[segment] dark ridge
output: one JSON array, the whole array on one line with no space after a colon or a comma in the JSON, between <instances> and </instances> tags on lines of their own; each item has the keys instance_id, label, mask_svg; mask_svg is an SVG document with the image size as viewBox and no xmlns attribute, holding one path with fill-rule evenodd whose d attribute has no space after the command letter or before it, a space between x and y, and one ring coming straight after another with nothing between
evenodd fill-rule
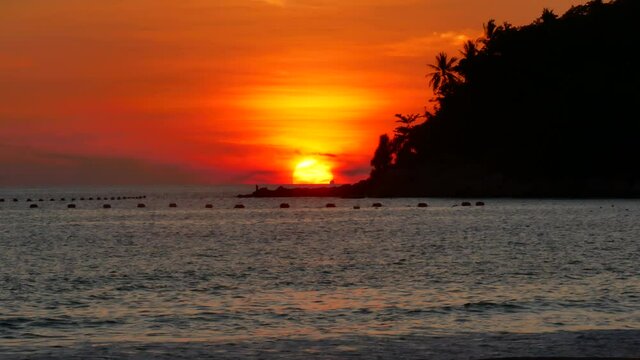
<instances>
[{"instance_id":1,"label":"dark ridge","mask_svg":"<svg viewBox=\"0 0 640 360\"><path fill-rule=\"evenodd\" d=\"M560 16L548 9L543 10L540 17L527 26L515 26L490 20L484 25L484 37L465 44L458 57L441 53L427 70L434 93L434 110L416 114L396 115L398 125L392 136L382 135L371 162L372 170L368 179L353 185L307 189L259 189L246 197L446 197L475 198L484 197L577 198L640 198L640 148L637 137L640 132L637 107L640 102L640 69L632 49L638 41L637 21L640 17L640 0L593 1L575 6Z\"/></svg>"},{"instance_id":2,"label":"dark ridge","mask_svg":"<svg viewBox=\"0 0 640 360\"><path fill-rule=\"evenodd\" d=\"M637 21L640 17L640 2L635 0L617 0L606 2L596 0L574 7L560 17L547 8L531 25L519 27L491 20L484 25L486 35L476 41L466 42L459 59L441 52L429 69L430 84L434 91L435 110L424 114L396 115L399 124L392 137L383 134L371 163L373 167L367 188L367 196L416 196L465 197L505 196L518 197L640 197L640 153L636 140L640 130L637 106L640 102L640 68L628 45L637 42Z\"/></svg>"}]
</instances>

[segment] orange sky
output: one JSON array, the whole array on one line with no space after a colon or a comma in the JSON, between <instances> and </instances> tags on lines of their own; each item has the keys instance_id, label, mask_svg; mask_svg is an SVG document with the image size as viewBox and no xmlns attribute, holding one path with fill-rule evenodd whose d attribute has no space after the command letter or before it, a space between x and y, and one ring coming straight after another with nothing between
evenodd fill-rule
<instances>
[{"instance_id":1,"label":"orange sky","mask_svg":"<svg viewBox=\"0 0 640 360\"><path fill-rule=\"evenodd\" d=\"M428 102L426 66L438 51L456 52L464 38L476 38L489 18L521 24L534 20L545 6L560 12L583 1L555 0L273 0L1 0L0 5L0 185L203 183L291 183L293 170L300 161L311 158L330 165L337 183L345 183L365 178L379 134L393 131L395 113L419 112Z\"/></svg>"}]
</instances>

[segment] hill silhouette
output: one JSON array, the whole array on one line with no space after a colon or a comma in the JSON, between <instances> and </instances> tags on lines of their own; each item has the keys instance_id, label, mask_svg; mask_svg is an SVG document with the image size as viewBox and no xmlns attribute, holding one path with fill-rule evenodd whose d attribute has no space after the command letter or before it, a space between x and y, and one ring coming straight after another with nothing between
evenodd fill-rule
<instances>
[{"instance_id":1,"label":"hill silhouette","mask_svg":"<svg viewBox=\"0 0 640 360\"><path fill-rule=\"evenodd\" d=\"M637 109L640 102L640 69L633 50L638 41L637 22L640 18L640 2L633 0L616 0L611 2L594 1L572 8L561 17L544 8L540 18L528 26L515 27L507 23L498 26L493 19L484 25L485 37L465 44L460 60L439 53L429 75L435 94L435 111L423 114L397 115L400 124L393 137L382 136L372 162L373 170L369 179L359 185L367 196L617 196L640 196L640 122Z\"/></svg>"},{"instance_id":2,"label":"hill silhouette","mask_svg":"<svg viewBox=\"0 0 640 360\"><path fill-rule=\"evenodd\" d=\"M368 179L356 184L328 191L310 190L310 195L329 194L354 197L484 196L540 197L640 197L640 119L638 106L640 102L640 66L634 54L638 41L637 23L640 19L640 0L617 0L606 2L596 0L572 8L560 17L547 8L532 24L519 27L506 23L499 25L492 19L484 25L485 35L478 40L466 42L458 57L441 53L430 67L429 82L435 92L434 111L417 114L396 115L399 125L392 136L382 135L371 163L373 169ZM262 192L262 196L279 195L277 192ZM305 196L305 191L298 191L295 196Z\"/></svg>"}]
</instances>

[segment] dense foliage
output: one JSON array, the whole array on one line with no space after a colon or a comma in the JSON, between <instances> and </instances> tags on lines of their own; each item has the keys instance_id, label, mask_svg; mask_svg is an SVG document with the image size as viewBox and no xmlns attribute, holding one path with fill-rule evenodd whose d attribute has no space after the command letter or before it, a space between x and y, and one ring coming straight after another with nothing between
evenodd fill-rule
<instances>
[{"instance_id":1,"label":"dense foliage","mask_svg":"<svg viewBox=\"0 0 640 360\"><path fill-rule=\"evenodd\" d=\"M594 1L572 8L561 17L546 8L539 19L527 26L516 27L506 23L499 25L492 20L485 24L485 37L465 44L460 60L442 53L438 55L429 75L435 95L435 111L423 114L397 115L400 124L393 137L382 136L372 162L373 170L369 179L360 185L366 195L377 196L634 196L640 195L640 120L637 107L640 102L640 64L633 49L639 43L640 0L615 0L610 2Z\"/></svg>"}]
</instances>

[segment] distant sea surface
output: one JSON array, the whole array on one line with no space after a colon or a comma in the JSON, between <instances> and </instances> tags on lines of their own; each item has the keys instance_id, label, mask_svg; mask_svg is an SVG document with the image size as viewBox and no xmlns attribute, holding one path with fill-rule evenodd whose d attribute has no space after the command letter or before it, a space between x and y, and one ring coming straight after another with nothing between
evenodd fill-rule
<instances>
[{"instance_id":1,"label":"distant sea surface","mask_svg":"<svg viewBox=\"0 0 640 360\"><path fill-rule=\"evenodd\" d=\"M168 359L213 358L375 358L474 359L514 356L640 356L640 200L530 200L484 199L486 206L454 207L461 199L235 199L236 194L253 192L253 186L235 187L174 187L41 189L0 189L0 270L0 358L164 358ZM74 197L77 209L66 208ZM283 201L291 204L289 209L278 208ZM383 208L371 208L373 202L382 202ZM417 208L419 202L428 202L429 208ZM116 199L145 195L145 199ZM241 202L245 209L233 209Z\"/></svg>"}]
</instances>

